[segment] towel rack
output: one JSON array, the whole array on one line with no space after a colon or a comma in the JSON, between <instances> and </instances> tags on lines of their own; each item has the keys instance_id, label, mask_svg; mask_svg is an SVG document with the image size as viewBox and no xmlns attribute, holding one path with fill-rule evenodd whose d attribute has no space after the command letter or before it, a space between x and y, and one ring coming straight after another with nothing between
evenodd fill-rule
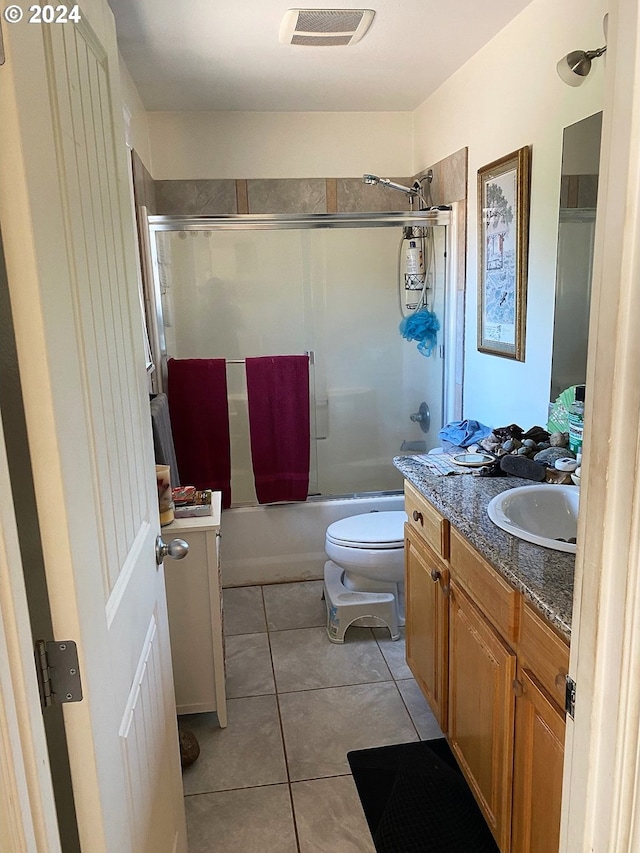
<instances>
[{"instance_id":1,"label":"towel rack","mask_svg":"<svg viewBox=\"0 0 640 853\"><path fill-rule=\"evenodd\" d=\"M247 359L225 359L226 364L245 364ZM304 355L308 356L310 365L313 365L315 362L315 351L305 351Z\"/></svg>"}]
</instances>

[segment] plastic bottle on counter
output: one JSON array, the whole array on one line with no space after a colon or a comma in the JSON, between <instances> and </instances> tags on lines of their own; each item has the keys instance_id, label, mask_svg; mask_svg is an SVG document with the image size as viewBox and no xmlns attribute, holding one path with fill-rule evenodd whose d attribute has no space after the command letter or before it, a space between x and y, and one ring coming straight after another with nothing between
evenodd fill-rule
<instances>
[{"instance_id":1,"label":"plastic bottle on counter","mask_svg":"<svg viewBox=\"0 0 640 853\"><path fill-rule=\"evenodd\" d=\"M569 448L575 454L582 453L584 414L585 392L585 385L579 385L575 387L575 399L569 410L568 416L569 430Z\"/></svg>"}]
</instances>

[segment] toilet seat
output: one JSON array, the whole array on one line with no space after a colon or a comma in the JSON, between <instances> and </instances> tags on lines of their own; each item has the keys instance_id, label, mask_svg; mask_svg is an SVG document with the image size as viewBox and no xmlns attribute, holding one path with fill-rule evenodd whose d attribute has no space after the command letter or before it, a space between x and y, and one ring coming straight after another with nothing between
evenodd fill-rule
<instances>
[{"instance_id":1,"label":"toilet seat","mask_svg":"<svg viewBox=\"0 0 640 853\"><path fill-rule=\"evenodd\" d=\"M329 526L326 532L326 538L327 542L346 548L373 550L401 549L404 545L404 523L408 520L405 511L389 511L387 512L372 512L349 517L336 521Z\"/></svg>"}]
</instances>

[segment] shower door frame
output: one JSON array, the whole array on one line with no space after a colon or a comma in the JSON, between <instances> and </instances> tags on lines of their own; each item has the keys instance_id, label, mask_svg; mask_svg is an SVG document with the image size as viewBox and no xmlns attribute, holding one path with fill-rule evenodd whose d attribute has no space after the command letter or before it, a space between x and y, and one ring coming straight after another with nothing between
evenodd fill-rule
<instances>
[{"instance_id":1,"label":"shower door frame","mask_svg":"<svg viewBox=\"0 0 640 853\"><path fill-rule=\"evenodd\" d=\"M152 380L153 391L157 393L167 389L167 357L157 239L155 235L162 232L248 231L391 227L445 227L444 314L442 323L443 343L439 345L437 357L444 359L441 398L443 425L456 418L456 376L462 376L461 352L456 343L460 307L455 262L457 255L457 219L455 205L415 211L399 212L293 214L275 214L173 215L146 215L149 239L144 241L143 254L144 284L148 330L155 370Z\"/></svg>"}]
</instances>

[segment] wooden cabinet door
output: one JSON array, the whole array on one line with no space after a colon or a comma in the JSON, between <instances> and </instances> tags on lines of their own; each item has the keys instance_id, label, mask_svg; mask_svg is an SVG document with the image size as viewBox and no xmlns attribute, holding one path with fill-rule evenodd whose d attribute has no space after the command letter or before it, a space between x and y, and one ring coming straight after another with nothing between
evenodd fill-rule
<instances>
[{"instance_id":1,"label":"wooden cabinet door","mask_svg":"<svg viewBox=\"0 0 640 853\"><path fill-rule=\"evenodd\" d=\"M513 789L513 850L519 853L555 853L559 848L559 842L565 727L565 716L528 671L522 669L516 685L518 696L516 704L514 776Z\"/></svg>"},{"instance_id":2,"label":"wooden cabinet door","mask_svg":"<svg viewBox=\"0 0 640 853\"><path fill-rule=\"evenodd\" d=\"M511 805L514 740L514 705L513 681L516 674L516 655L457 584L452 579L450 599L449 678L449 735L450 745L484 815L502 853L509 853L511 838Z\"/></svg>"},{"instance_id":3,"label":"wooden cabinet door","mask_svg":"<svg viewBox=\"0 0 640 853\"><path fill-rule=\"evenodd\" d=\"M406 659L443 732L447 732L448 650L448 613L449 571L447 566L407 524L405 541Z\"/></svg>"}]
</instances>

